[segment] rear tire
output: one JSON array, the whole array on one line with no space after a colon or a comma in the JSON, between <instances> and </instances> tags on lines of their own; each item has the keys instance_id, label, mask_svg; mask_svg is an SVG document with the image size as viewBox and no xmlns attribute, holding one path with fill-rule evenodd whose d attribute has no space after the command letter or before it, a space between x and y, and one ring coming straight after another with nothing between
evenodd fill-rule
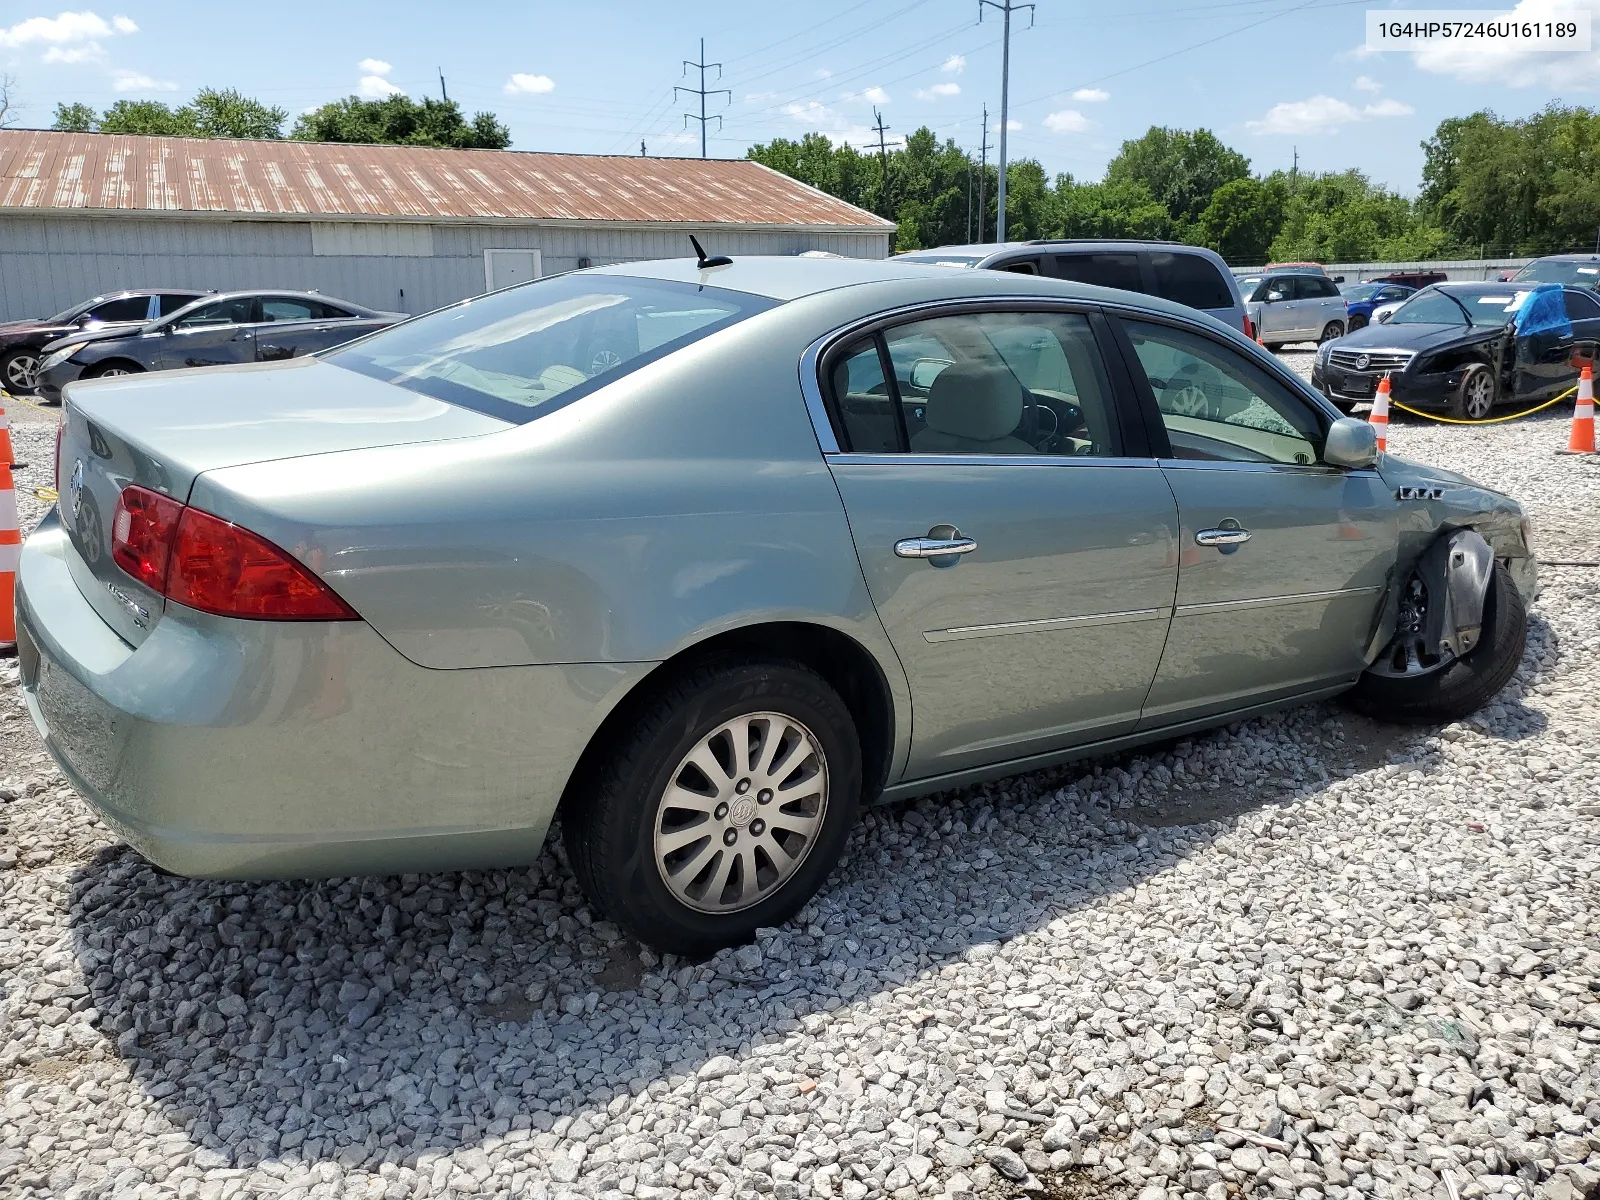
<instances>
[{"instance_id":1,"label":"rear tire","mask_svg":"<svg viewBox=\"0 0 1600 1200\"><path fill-rule=\"evenodd\" d=\"M1323 329L1318 341L1319 345L1336 339L1345 335L1345 325L1340 322L1329 322Z\"/></svg>"},{"instance_id":2,"label":"rear tire","mask_svg":"<svg viewBox=\"0 0 1600 1200\"><path fill-rule=\"evenodd\" d=\"M1358 314L1351 317L1349 321L1349 331L1353 332L1365 327L1369 324L1369 319L1365 316Z\"/></svg>"},{"instance_id":3,"label":"rear tire","mask_svg":"<svg viewBox=\"0 0 1600 1200\"><path fill-rule=\"evenodd\" d=\"M112 360L95 366L84 372L82 377L86 379L92 379L116 377L145 372L146 368L136 363L125 360Z\"/></svg>"},{"instance_id":4,"label":"rear tire","mask_svg":"<svg viewBox=\"0 0 1600 1200\"><path fill-rule=\"evenodd\" d=\"M1284 343L1265 343L1264 341L1263 345L1270 353L1277 354L1282 351Z\"/></svg>"},{"instance_id":5,"label":"rear tire","mask_svg":"<svg viewBox=\"0 0 1600 1200\"><path fill-rule=\"evenodd\" d=\"M1487 365L1474 364L1469 367L1451 400L1450 415L1458 419L1481 420L1489 416L1494 405L1496 389L1492 371Z\"/></svg>"},{"instance_id":6,"label":"rear tire","mask_svg":"<svg viewBox=\"0 0 1600 1200\"><path fill-rule=\"evenodd\" d=\"M1497 562L1485 599L1484 630L1478 644L1464 656L1431 673L1402 678L1365 673L1344 699L1350 708L1375 719L1408 724L1446 723L1467 717L1487 704L1511 680L1522 658L1526 638L1527 618L1524 602L1504 565Z\"/></svg>"},{"instance_id":7,"label":"rear tire","mask_svg":"<svg viewBox=\"0 0 1600 1200\"><path fill-rule=\"evenodd\" d=\"M591 789L569 796L563 808L564 842L580 887L602 913L657 950L695 957L748 941L758 928L782 925L815 894L837 862L857 814L861 789L861 758L857 732L848 708L831 686L809 669L795 662L725 661L692 668L630 714L617 738L603 750Z\"/></svg>"}]
</instances>

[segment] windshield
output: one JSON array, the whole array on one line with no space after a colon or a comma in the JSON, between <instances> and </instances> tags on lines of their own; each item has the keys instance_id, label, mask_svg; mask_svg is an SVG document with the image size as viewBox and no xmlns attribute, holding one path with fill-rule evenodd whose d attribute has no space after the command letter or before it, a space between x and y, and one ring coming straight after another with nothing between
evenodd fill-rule
<instances>
[{"instance_id":1,"label":"windshield","mask_svg":"<svg viewBox=\"0 0 1600 1200\"><path fill-rule=\"evenodd\" d=\"M388 329L323 355L326 362L495 417L521 423L594 390L715 331L772 306L772 301L753 295L680 283L617 276L563 275L486 295Z\"/></svg>"},{"instance_id":2,"label":"windshield","mask_svg":"<svg viewBox=\"0 0 1600 1200\"><path fill-rule=\"evenodd\" d=\"M1349 301L1362 301L1370 299L1385 288L1393 285L1377 283L1344 285L1340 290L1343 297Z\"/></svg>"},{"instance_id":3,"label":"windshield","mask_svg":"<svg viewBox=\"0 0 1600 1200\"><path fill-rule=\"evenodd\" d=\"M1419 293L1400 307L1388 321L1388 325L1407 324L1468 325L1473 323L1464 308L1445 293L1429 289Z\"/></svg>"},{"instance_id":4,"label":"windshield","mask_svg":"<svg viewBox=\"0 0 1600 1200\"><path fill-rule=\"evenodd\" d=\"M83 302L46 319L46 324L67 324L101 301L105 297L97 297L89 301Z\"/></svg>"},{"instance_id":5,"label":"windshield","mask_svg":"<svg viewBox=\"0 0 1600 1200\"><path fill-rule=\"evenodd\" d=\"M1536 282L1567 283L1591 287L1600 286L1600 261L1540 260L1529 264L1517 272L1512 278L1511 282Z\"/></svg>"},{"instance_id":6,"label":"windshield","mask_svg":"<svg viewBox=\"0 0 1600 1200\"><path fill-rule=\"evenodd\" d=\"M1264 280L1264 276L1250 276L1248 277L1237 277L1236 282L1242 299L1249 301L1257 298L1254 294Z\"/></svg>"}]
</instances>

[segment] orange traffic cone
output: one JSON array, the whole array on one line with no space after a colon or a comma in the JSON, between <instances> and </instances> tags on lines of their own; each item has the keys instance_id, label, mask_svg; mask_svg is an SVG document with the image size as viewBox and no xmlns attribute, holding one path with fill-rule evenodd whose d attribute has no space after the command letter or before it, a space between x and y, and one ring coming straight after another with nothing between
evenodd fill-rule
<instances>
[{"instance_id":1,"label":"orange traffic cone","mask_svg":"<svg viewBox=\"0 0 1600 1200\"><path fill-rule=\"evenodd\" d=\"M1389 375L1386 373L1380 380L1369 417L1369 422L1374 428L1377 440L1377 447L1380 453L1386 452L1391 390Z\"/></svg>"},{"instance_id":2,"label":"orange traffic cone","mask_svg":"<svg viewBox=\"0 0 1600 1200\"><path fill-rule=\"evenodd\" d=\"M15 647L15 579L20 557L21 541L19 518L11 472L13 456L8 420L4 408L0 406L0 652L11 652Z\"/></svg>"},{"instance_id":3,"label":"orange traffic cone","mask_svg":"<svg viewBox=\"0 0 1600 1200\"><path fill-rule=\"evenodd\" d=\"M1596 454L1593 375L1591 366L1583 365L1579 381L1574 413L1570 429L1569 440L1565 453Z\"/></svg>"}]
</instances>

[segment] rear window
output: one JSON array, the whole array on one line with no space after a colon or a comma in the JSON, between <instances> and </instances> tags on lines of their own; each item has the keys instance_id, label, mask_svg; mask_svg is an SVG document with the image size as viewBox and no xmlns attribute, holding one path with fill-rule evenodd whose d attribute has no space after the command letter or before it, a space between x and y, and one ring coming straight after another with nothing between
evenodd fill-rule
<instances>
[{"instance_id":1,"label":"rear window","mask_svg":"<svg viewBox=\"0 0 1600 1200\"><path fill-rule=\"evenodd\" d=\"M1149 256L1154 275L1156 295L1196 309L1230 309L1234 303L1233 294L1222 274L1210 261L1200 255L1168 252L1152 252Z\"/></svg>"},{"instance_id":2,"label":"rear window","mask_svg":"<svg viewBox=\"0 0 1600 1200\"><path fill-rule=\"evenodd\" d=\"M142 295L117 299L100 305L90 311L89 316L92 321L109 323L143 321L147 319L149 304L149 296Z\"/></svg>"},{"instance_id":3,"label":"rear window","mask_svg":"<svg viewBox=\"0 0 1600 1200\"><path fill-rule=\"evenodd\" d=\"M1084 253L1055 256L1055 269L1058 277L1084 283L1132 291L1144 291L1136 254L1131 253Z\"/></svg>"},{"instance_id":4,"label":"rear window","mask_svg":"<svg viewBox=\"0 0 1600 1200\"><path fill-rule=\"evenodd\" d=\"M614 381L653 360L772 306L772 300L748 294L680 283L615 276L566 275L538 281L468 301L385 330L324 355L326 362L507 421L523 423Z\"/></svg>"},{"instance_id":5,"label":"rear window","mask_svg":"<svg viewBox=\"0 0 1600 1200\"><path fill-rule=\"evenodd\" d=\"M1600 260L1581 261L1549 259L1535 261L1522 268L1512 278L1512 282L1551 282L1593 287L1600 286Z\"/></svg>"}]
</instances>

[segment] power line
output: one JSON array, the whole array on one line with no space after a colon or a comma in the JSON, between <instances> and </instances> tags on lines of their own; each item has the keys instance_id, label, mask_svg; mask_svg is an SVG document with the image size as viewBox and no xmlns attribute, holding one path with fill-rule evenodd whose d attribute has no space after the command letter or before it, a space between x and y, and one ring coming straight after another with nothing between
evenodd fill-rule
<instances>
[{"instance_id":1,"label":"power line","mask_svg":"<svg viewBox=\"0 0 1600 1200\"><path fill-rule=\"evenodd\" d=\"M1001 106L997 200L998 205L997 228L997 242L1004 244L1006 227L1007 163L1007 133L1009 105L1009 60L1011 17L1014 11L1028 10L1031 29L1035 5L1031 3L1017 4L1012 0L979 0L979 20L981 24L985 7L992 7L1003 13L1002 102Z\"/></svg>"},{"instance_id":2,"label":"power line","mask_svg":"<svg viewBox=\"0 0 1600 1200\"><path fill-rule=\"evenodd\" d=\"M700 124L702 159L707 157L706 135L708 120L717 119L721 130L722 117L718 115L707 117L706 108L707 95L726 94L731 104L732 92L727 89L716 89L709 91L705 88L705 73L708 68L715 67L720 80L722 63L705 63L704 38L700 42L700 61L683 60L685 74L690 67L697 67L700 73L700 88L690 88L679 85L674 88L674 96L680 91L699 96L700 102L700 113L697 117L691 113L683 113L685 129L690 120L697 120Z\"/></svg>"}]
</instances>

